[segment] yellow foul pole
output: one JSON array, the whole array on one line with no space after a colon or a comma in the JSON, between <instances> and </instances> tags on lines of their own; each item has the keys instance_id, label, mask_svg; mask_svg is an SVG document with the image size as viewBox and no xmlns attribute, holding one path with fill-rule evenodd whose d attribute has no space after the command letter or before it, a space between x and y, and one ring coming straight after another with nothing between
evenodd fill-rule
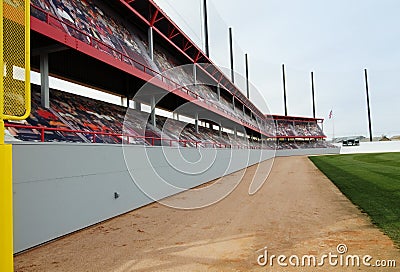
<instances>
[{"instance_id":1,"label":"yellow foul pole","mask_svg":"<svg viewBox=\"0 0 400 272\"><path fill-rule=\"evenodd\" d=\"M26 0L8 1L0 0L0 272L13 272L13 200L12 177L12 145L4 143L4 120L22 120L27 118L30 113L30 8L30 1ZM25 78L23 81L14 74L14 68L22 68L25 72Z\"/></svg>"},{"instance_id":2,"label":"yellow foul pole","mask_svg":"<svg viewBox=\"0 0 400 272\"><path fill-rule=\"evenodd\" d=\"M0 86L0 160L0 271L9 272L13 271L13 223L12 200L12 146L8 144L4 144L4 88L3 77L4 79L3 38L3 1L1 1L0 10Z\"/></svg>"}]
</instances>

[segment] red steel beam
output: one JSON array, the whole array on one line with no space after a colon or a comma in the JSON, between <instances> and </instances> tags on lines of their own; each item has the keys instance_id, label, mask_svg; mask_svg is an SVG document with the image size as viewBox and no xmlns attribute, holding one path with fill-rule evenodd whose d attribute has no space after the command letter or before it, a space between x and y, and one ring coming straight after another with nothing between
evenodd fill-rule
<instances>
[{"instance_id":1,"label":"red steel beam","mask_svg":"<svg viewBox=\"0 0 400 272\"><path fill-rule=\"evenodd\" d=\"M195 57L194 62L195 63L197 63L200 58L201 60L201 53L199 50Z\"/></svg>"},{"instance_id":2,"label":"red steel beam","mask_svg":"<svg viewBox=\"0 0 400 272\"><path fill-rule=\"evenodd\" d=\"M154 13L150 21L150 26L154 26L154 24L156 21L159 11L158 8Z\"/></svg>"},{"instance_id":3,"label":"red steel beam","mask_svg":"<svg viewBox=\"0 0 400 272\"><path fill-rule=\"evenodd\" d=\"M183 48L183 51L186 51L192 47L194 46L190 43L188 42L186 42Z\"/></svg>"},{"instance_id":4,"label":"red steel beam","mask_svg":"<svg viewBox=\"0 0 400 272\"><path fill-rule=\"evenodd\" d=\"M168 36L169 39L171 40L175 37L181 34L178 32L180 31L176 32L174 31L176 30L174 27Z\"/></svg>"}]
</instances>

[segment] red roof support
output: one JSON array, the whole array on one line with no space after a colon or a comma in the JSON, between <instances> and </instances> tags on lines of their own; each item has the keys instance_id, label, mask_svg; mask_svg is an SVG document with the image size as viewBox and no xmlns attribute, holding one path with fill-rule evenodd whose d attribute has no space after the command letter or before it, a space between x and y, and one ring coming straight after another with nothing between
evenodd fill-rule
<instances>
[{"instance_id":1,"label":"red roof support","mask_svg":"<svg viewBox=\"0 0 400 272\"><path fill-rule=\"evenodd\" d=\"M197 63L200 58L201 60L201 51L198 51L194 59L194 63Z\"/></svg>"},{"instance_id":2,"label":"red roof support","mask_svg":"<svg viewBox=\"0 0 400 272\"><path fill-rule=\"evenodd\" d=\"M150 21L150 25L151 27L154 26L155 23L158 15L159 14L159 10L157 9L154 13Z\"/></svg>"},{"instance_id":3,"label":"red roof support","mask_svg":"<svg viewBox=\"0 0 400 272\"><path fill-rule=\"evenodd\" d=\"M168 37L170 40L179 35L180 34L178 30L178 32L175 32L176 29L174 27L170 33L169 33Z\"/></svg>"},{"instance_id":4,"label":"red roof support","mask_svg":"<svg viewBox=\"0 0 400 272\"><path fill-rule=\"evenodd\" d=\"M189 49L193 47L194 46L190 43L188 42L187 41L183 47L183 51L187 51Z\"/></svg>"},{"instance_id":5,"label":"red roof support","mask_svg":"<svg viewBox=\"0 0 400 272\"><path fill-rule=\"evenodd\" d=\"M211 75L214 77L218 71L219 70L214 69L214 70Z\"/></svg>"},{"instance_id":6,"label":"red roof support","mask_svg":"<svg viewBox=\"0 0 400 272\"><path fill-rule=\"evenodd\" d=\"M218 83L222 83L221 82L223 78L223 75L221 73L219 80L218 78Z\"/></svg>"}]
</instances>

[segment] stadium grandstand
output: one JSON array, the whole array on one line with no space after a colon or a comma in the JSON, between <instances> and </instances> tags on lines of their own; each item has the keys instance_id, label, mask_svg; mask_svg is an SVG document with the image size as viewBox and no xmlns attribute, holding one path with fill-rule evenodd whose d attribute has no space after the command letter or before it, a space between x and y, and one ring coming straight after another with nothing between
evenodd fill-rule
<instances>
[{"instance_id":1,"label":"stadium grandstand","mask_svg":"<svg viewBox=\"0 0 400 272\"><path fill-rule=\"evenodd\" d=\"M261 113L209 59L179 29L152 1L111 1L109 5L99 1L55 1L31 0L33 62L32 67L40 71L40 63L45 56L52 73L56 76L98 88L122 97L132 98L141 85L152 77L159 79L162 86L168 90L172 87L181 90L157 104L165 110L174 111L169 105L182 103L181 99L196 100L197 104L240 125L244 125L245 130L241 137L236 134L232 139L233 143L227 142L226 132L219 132L208 127L196 128L189 123L181 133L168 130L162 135L163 117L157 116L155 125L140 112L140 104L132 118L133 126L145 128L145 134L140 134L133 128L127 128L129 135L123 134L123 123L126 108L96 101L96 97L89 99L38 86L32 86L33 112L28 120L21 122L8 122L6 126L10 135L22 141L54 141L108 143L121 144L124 138L132 144L154 145L240 147L263 148L263 142L265 148L291 149L296 148L331 147L323 141L325 136L318 124L324 120L307 118L272 116L265 118ZM213 80L222 86L217 89L202 83L200 77L194 85L194 72L184 68L184 64L200 62L207 64L197 66L207 82ZM146 5L150 10L154 10L152 28L157 33L152 52L149 53L149 41L144 30L145 18L150 18ZM128 13L137 17L131 21L127 21L117 12ZM90 67L100 66L102 81ZM185 44L182 49L176 46L182 42ZM264 136L269 141L260 141ZM87 69L84 74L80 69Z\"/></svg>"},{"instance_id":2,"label":"stadium grandstand","mask_svg":"<svg viewBox=\"0 0 400 272\"><path fill-rule=\"evenodd\" d=\"M115 0L109 1L87 0L31 0L31 69L40 73L41 85L31 84L32 111L25 121L5 121L7 139L12 142L16 160L24 162L16 166L14 178L15 252L19 252L166 197L202 184L271 158L280 150L282 155L337 153L337 149L326 142L321 119L266 114L259 110L186 34L151 0ZM204 159L208 153L218 154L212 166L220 169L213 171L197 171L196 175L166 167L162 158L164 150L184 152L195 158L201 150ZM50 76L92 88L121 98L121 105L104 102L98 97L88 97L48 87ZM132 180L144 179L155 192L146 194L137 186L132 186ZM165 189L154 181L160 177L173 180L177 188ZM160 162L150 166L144 166L144 156L159 158ZM170 114L173 118L159 114L159 109ZM130 170L121 169L124 160ZM74 216L79 211L83 216ZM204 160L199 162L209 164Z\"/></svg>"},{"instance_id":3,"label":"stadium grandstand","mask_svg":"<svg viewBox=\"0 0 400 272\"><path fill-rule=\"evenodd\" d=\"M334 148L334 146L330 144L325 141L326 136L324 134L320 126L323 124L323 119L312 118L302 117L284 116L276 115L266 115L266 118L274 120L274 122L276 129L276 136L277 142L276 149L290 149L313 148L321 148L330 147Z\"/></svg>"}]
</instances>

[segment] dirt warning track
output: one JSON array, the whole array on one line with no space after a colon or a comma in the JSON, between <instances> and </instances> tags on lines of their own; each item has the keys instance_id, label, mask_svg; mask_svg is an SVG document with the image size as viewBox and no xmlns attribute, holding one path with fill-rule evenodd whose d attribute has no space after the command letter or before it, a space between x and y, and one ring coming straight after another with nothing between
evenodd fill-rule
<instances>
[{"instance_id":1,"label":"dirt warning track","mask_svg":"<svg viewBox=\"0 0 400 272\"><path fill-rule=\"evenodd\" d=\"M373 256L371 263L375 264L375 260L397 260L397 270L400 266L400 250L395 248L391 240L371 224L367 216L363 214L305 157L292 157L288 158L277 158L268 180L255 195L249 195L248 190L255 167L249 168L239 186L227 197L214 205L196 210L177 210L155 203L24 253L15 257L15 271L250 271L381 271L371 267L355 267L331 266L326 259L324 267L280 267L275 260L272 266L268 262L264 268L257 264L257 257L264 252L263 248L267 247L269 255L301 256L306 255L320 256L329 253L338 254L337 246L344 243L347 247L347 254ZM383 271L397 271L386 267ZM185 192L178 196L185 197Z\"/></svg>"}]
</instances>

